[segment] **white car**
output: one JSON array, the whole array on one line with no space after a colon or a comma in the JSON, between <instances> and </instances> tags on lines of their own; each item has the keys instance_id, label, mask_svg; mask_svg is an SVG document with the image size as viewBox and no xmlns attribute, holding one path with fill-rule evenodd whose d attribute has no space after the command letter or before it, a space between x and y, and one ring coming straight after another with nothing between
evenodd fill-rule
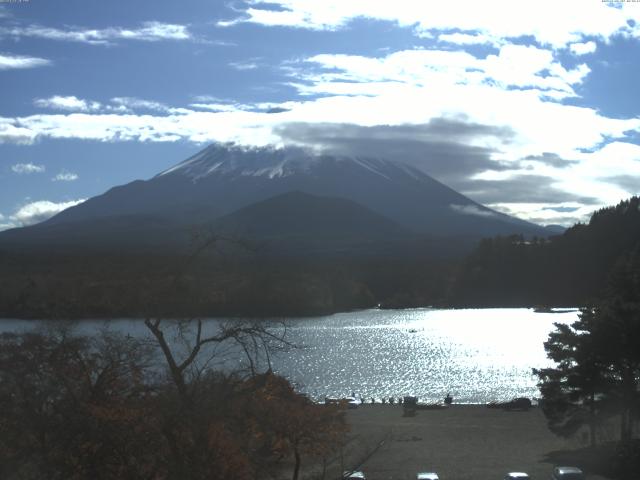
<instances>
[{"instance_id":1,"label":"white car","mask_svg":"<svg viewBox=\"0 0 640 480\"><path fill-rule=\"evenodd\" d=\"M348 471L343 473L343 479L360 480L366 480L366 477L364 473L360 471L356 471L350 472Z\"/></svg>"},{"instance_id":2,"label":"white car","mask_svg":"<svg viewBox=\"0 0 640 480\"><path fill-rule=\"evenodd\" d=\"M526 473L524 472L509 472L504 478L504 480L530 480L531 477Z\"/></svg>"},{"instance_id":3,"label":"white car","mask_svg":"<svg viewBox=\"0 0 640 480\"><path fill-rule=\"evenodd\" d=\"M551 480L585 480L586 478L582 470L576 467L566 466L561 466L559 467L555 467L551 476Z\"/></svg>"},{"instance_id":4,"label":"white car","mask_svg":"<svg viewBox=\"0 0 640 480\"><path fill-rule=\"evenodd\" d=\"M433 472L422 472L417 474L416 480L439 480L437 473Z\"/></svg>"}]
</instances>

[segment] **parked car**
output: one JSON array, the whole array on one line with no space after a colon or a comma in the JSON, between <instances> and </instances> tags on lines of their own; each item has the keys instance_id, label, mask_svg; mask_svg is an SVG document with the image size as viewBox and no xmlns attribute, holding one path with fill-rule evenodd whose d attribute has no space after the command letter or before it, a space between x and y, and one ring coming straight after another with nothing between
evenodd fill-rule
<instances>
[{"instance_id":1,"label":"parked car","mask_svg":"<svg viewBox=\"0 0 640 480\"><path fill-rule=\"evenodd\" d=\"M527 411L532 407L532 403L530 399L525 397L518 397L506 402L502 402L492 401L487 404L487 408L500 408L506 410L516 410Z\"/></svg>"},{"instance_id":2,"label":"parked car","mask_svg":"<svg viewBox=\"0 0 640 480\"><path fill-rule=\"evenodd\" d=\"M567 466L554 467L551 477L551 480L585 480L586 478L582 470L576 467Z\"/></svg>"},{"instance_id":3,"label":"parked car","mask_svg":"<svg viewBox=\"0 0 640 480\"><path fill-rule=\"evenodd\" d=\"M347 471L343 473L343 479L360 480L366 480L366 477L364 473L360 471Z\"/></svg>"},{"instance_id":4,"label":"parked car","mask_svg":"<svg viewBox=\"0 0 640 480\"><path fill-rule=\"evenodd\" d=\"M504 478L504 480L530 480L531 477L526 473L524 472L509 472Z\"/></svg>"},{"instance_id":5,"label":"parked car","mask_svg":"<svg viewBox=\"0 0 640 480\"><path fill-rule=\"evenodd\" d=\"M419 480L439 480L437 473L433 472L420 472L422 473L418 473L416 479Z\"/></svg>"},{"instance_id":6,"label":"parked car","mask_svg":"<svg viewBox=\"0 0 640 480\"><path fill-rule=\"evenodd\" d=\"M354 397L340 398L325 397L324 404L327 405L332 405L345 406L350 409L358 408L359 404L358 400Z\"/></svg>"}]
</instances>

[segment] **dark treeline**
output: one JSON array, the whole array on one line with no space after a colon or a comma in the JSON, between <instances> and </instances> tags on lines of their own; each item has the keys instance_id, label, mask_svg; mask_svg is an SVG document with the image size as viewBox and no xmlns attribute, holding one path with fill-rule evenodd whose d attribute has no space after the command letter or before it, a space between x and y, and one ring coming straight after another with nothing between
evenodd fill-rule
<instances>
[{"instance_id":1,"label":"dark treeline","mask_svg":"<svg viewBox=\"0 0 640 480\"><path fill-rule=\"evenodd\" d=\"M601 291L614 263L640 243L640 198L634 197L615 206L597 211L588 224L577 224L561 235L548 239L513 236L484 239L467 257L432 255L426 243L423 254L418 249L400 254L355 254L351 251L316 254L266 254L258 248L236 245L198 251L197 262L187 255L162 252L77 250L0 250L0 317L37 318L140 317L149 315L186 316L257 316L316 315L370 307L395 308L425 306L483 307L562 306L583 305Z\"/></svg>"},{"instance_id":2,"label":"dark treeline","mask_svg":"<svg viewBox=\"0 0 640 480\"><path fill-rule=\"evenodd\" d=\"M602 209L594 213L588 224L577 224L562 235L545 239L536 238L526 239L520 236L502 237L483 240L461 265L456 275L449 299L452 304L458 306L557 306L584 305L604 289L609 275L617 260L627 254L640 244L640 198L634 197L613 207Z\"/></svg>"},{"instance_id":3,"label":"dark treeline","mask_svg":"<svg viewBox=\"0 0 640 480\"><path fill-rule=\"evenodd\" d=\"M215 255L200 254L197 261L190 262L188 257L175 255L120 255L99 253L78 255L25 253L20 255L0 253L0 318L77 318L140 317L158 315L179 317L224 315L241 316L315 315L373 307L381 304L387 307L417 306L442 303L446 293L446 282L442 279L449 279L452 265L444 261L399 259L395 258L327 259L272 258L255 255Z\"/></svg>"}]
</instances>

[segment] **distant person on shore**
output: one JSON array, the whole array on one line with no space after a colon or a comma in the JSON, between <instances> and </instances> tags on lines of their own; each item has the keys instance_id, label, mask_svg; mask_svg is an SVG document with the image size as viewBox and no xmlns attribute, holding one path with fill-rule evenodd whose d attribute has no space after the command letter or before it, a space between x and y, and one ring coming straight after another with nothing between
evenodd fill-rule
<instances>
[{"instance_id":1,"label":"distant person on shore","mask_svg":"<svg viewBox=\"0 0 640 480\"><path fill-rule=\"evenodd\" d=\"M453 401L453 397L449 394L451 393L447 393L446 397L444 399L444 403L447 405L451 405Z\"/></svg>"},{"instance_id":2,"label":"distant person on shore","mask_svg":"<svg viewBox=\"0 0 640 480\"><path fill-rule=\"evenodd\" d=\"M375 398L372 397L371 400L371 404L375 404Z\"/></svg>"},{"instance_id":3,"label":"distant person on shore","mask_svg":"<svg viewBox=\"0 0 640 480\"><path fill-rule=\"evenodd\" d=\"M389 404L393 405L394 403L394 397L389 397Z\"/></svg>"}]
</instances>

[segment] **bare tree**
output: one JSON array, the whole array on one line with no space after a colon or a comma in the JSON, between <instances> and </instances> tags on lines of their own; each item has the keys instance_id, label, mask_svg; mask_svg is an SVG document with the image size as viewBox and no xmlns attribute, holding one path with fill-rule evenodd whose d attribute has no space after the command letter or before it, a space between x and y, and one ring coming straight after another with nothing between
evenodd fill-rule
<instances>
[{"instance_id":1,"label":"bare tree","mask_svg":"<svg viewBox=\"0 0 640 480\"><path fill-rule=\"evenodd\" d=\"M264 364L267 370L271 370L271 352L288 348L294 345L286 339L286 326L282 324L276 326L272 323L239 320L219 323L213 332L204 332L204 319L181 320L173 325L182 342L187 348L180 357L167 338L167 330L172 327L167 320L147 318L144 323L155 338L168 366L169 372L181 399L188 404L190 396L189 380L198 377L203 369L212 361L212 357L207 355L204 349L209 346L219 346L227 344L235 344L244 355L249 365L249 372L253 377L258 371L258 366ZM197 361L201 353L207 358L200 369Z\"/></svg>"}]
</instances>

